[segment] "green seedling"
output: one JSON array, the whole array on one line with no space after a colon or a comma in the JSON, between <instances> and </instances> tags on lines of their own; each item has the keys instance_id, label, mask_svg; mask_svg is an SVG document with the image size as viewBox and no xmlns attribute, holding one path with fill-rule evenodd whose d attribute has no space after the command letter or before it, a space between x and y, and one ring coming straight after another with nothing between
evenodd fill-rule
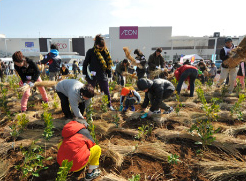
<instances>
[{"instance_id":1,"label":"green seedling","mask_svg":"<svg viewBox=\"0 0 246 181\"><path fill-rule=\"evenodd\" d=\"M178 162L182 162L178 159L179 157L179 156L175 154L173 155L172 153L169 157L168 155L168 163L171 164L178 164Z\"/></svg>"},{"instance_id":2,"label":"green seedling","mask_svg":"<svg viewBox=\"0 0 246 181\"><path fill-rule=\"evenodd\" d=\"M108 110L108 105L109 101L108 100L108 96L106 95L105 94L102 98L101 110L104 112L107 112Z\"/></svg>"},{"instance_id":3,"label":"green seedling","mask_svg":"<svg viewBox=\"0 0 246 181\"><path fill-rule=\"evenodd\" d=\"M233 114L237 114L236 115L238 119L239 120L243 120L243 114L241 109L242 105L242 102L245 101L245 94L239 94L239 98L237 102L235 102L235 103L231 109L230 114L231 112L231 116L233 116Z\"/></svg>"},{"instance_id":4,"label":"green seedling","mask_svg":"<svg viewBox=\"0 0 246 181\"><path fill-rule=\"evenodd\" d=\"M44 102L42 102L42 106L44 110L44 111L48 111L49 107L49 104Z\"/></svg>"},{"instance_id":5,"label":"green seedling","mask_svg":"<svg viewBox=\"0 0 246 181\"><path fill-rule=\"evenodd\" d=\"M135 174L137 175L132 175L132 178L129 178L128 181L140 181L141 177L140 178L140 174Z\"/></svg>"},{"instance_id":6,"label":"green seedling","mask_svg":"<svg viewBox=\"0 0 246 181\"><path fill-rule=\"evenodd\" d=\"M57 176L56 181L65 181L67 180L67 176L69 172L73 165L73 161L64 160L63 159L62 164L59 168L58 173L57 171Z\"/></svg>"},{"instance_id":7,"label":"green seedling","mask_svg":"<svg viewBox=\"0 0 246 181\"><path fill-rule=\"evenodd\" d=\"M154 128L148 125L142 125L142 127L138 127L138 129L139 133L134 137L137 139L146 139L147 134L148 135L151 135L153 129Z\"/></svg>"},{"instance_id":8,"label":"green seedling","mask_svg":"<svg viewBox=\"0 0 246 181\"><path fill-rule=\"evenodd\" d=\"M51 157L50 157L46 159L41 155L43 151L41 147L35 144L35 140L27 150L21 146L21 151L24 157L24 159L23 164L16 166L17 169L22 171L22 178L29 177L27 176L31 175L35 177L39 177L39 171L44 169L48 169L49 168L44 166L44 161L50 160L53 158Z\"/></svg>"},{"instance_id":9,"label":"green seedling","mask_svg":"<svg viewBox=\"0 0 246 181\"><path fill-rule=\"evenodd\" d=\"M220 128L219 128L215 130L214 129L213 125L211 124L209 120L201 120L203 121L198 121L198 122L192 125L189 131L193 136L193 131L196 131L201 140L201 142L197 142L194 144L201 144L205 147L207 147L207 145L211 145L215 140L216 138L212 136L220 130Z\"/></svg>"}]
</instances>

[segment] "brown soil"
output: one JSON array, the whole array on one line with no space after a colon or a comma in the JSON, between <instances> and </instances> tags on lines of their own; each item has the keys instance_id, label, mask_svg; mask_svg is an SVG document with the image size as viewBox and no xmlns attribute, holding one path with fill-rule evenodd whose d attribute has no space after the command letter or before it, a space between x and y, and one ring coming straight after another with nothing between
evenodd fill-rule
<instances>
[{"instance_id":1,"label":"brown soil","mask_svg":"<svg viewBox=\"0 0 246 181\"><path fill-rule=\"evenodd\" d=\"M199 117L205 116L204 112L201 108L200 102L195 98L191 100L186 96L182 96L182 108L179 116L174 112L169 115L162 115L163 121L161 125L151 118L142 119L138 117L126 121L128 113L119 113L120 120L119 128L116 128L112 117L117 112L109 112L108 116L100 110L100 100L101 94L96 96L94 104L95 113L93 116L96 127L96 136L102 149L102 153L100 161L100 168L102 172L101 178L108 173L113 173L127 180L136 174L140 174L141 181L148 180L196 181L207 181L212 180L211 174L207 171L216 163L225 162L233 164L233 160L242 163L246 161L246 147L244 146L246 137L246 130L243 129L231 135L226 134L227 130L239 128L246 124L244 121L239 121L234 118L230 118L213 123L216 128L221 126L222 130L217 134L229 139L221 140L216 138L216 144L206 147L194 143L198 140L197 135L193 137L189 136L188 130L194 121L199 120ZM35 98L40 94L36 93L29 102L27 114L30 121L26 129L15 141L15 151L12 145L14 145L14 140L11 136L9 127L16 118L14 114L19 114L18 111L20 104L17 98L13 101L9 100L9 104L15 103L8 107L11 110L16 110L16 112L10 112L12 116L8 118L1 108L0 123L0 144L3 145L0 149L2 165L0 163L0 180L8 181L23 180L43 181L44 180L55 180L59 167L56 161L57 145L62 138L61 131L65 121L61 108L53 109L53 94L49 91L49 96L51 100L49 104L49 111L52 115L55 127L54 137L46 144L46 158L52 156L53 160L45 161L44 165L49 168L39 172L40 177L34 177L22 178L22 173L14 167L18 165L23 165L23 156L20 150L21 143L26 147L34 140L41 140L37 143L45 149L45 142L41 135L45 127L40 116L43 110L40 98ZM139 128L144 125L148 125L153 128L151 135L139 140L135 138ZM85 170L75 173L69 173L67 181L82 180L85 174ZM215 177L216 180L246 180L246 175L239 175L233 174L227 179L223 179L223 177ZM178 164L169 164L166 154L175 154L179 156L179 160ZM170 105L176 106L175 98L170 98L166 103ZM111 102L115 108L119 108L119 102L115 99ZM107 154L109 149L113 152L120 158L122 158L122 162L111 154ZM8 98L16 98L12 91L9 87ZM235 148L234 152L230 152L224 148L226 146ZM135 104L136 112L140 112L141 106ZM165 131L166 136L160 136L159 131ZM141 148L147 145L156 145L145 149ZM204 166L205 162L211 163L210 167ZM163 157L157 157L163 151ZM246 168L237 166L238 169L246 169ZM144 93L140 92L143 100ZM175 132L172 136L167 134ZM220 169L226 171L226 167ZM196 107L192 107L194 103Z\"/></svg>"}]
</instances>

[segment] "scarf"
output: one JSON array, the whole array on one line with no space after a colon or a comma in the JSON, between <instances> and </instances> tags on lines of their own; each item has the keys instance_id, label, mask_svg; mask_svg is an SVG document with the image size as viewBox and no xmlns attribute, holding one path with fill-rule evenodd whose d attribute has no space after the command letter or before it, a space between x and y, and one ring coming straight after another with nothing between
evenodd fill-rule
<instances>
[{"instance_id":1,"label":"scarf","mask_svg":"<svg viewBox=\"0 0 246 181\"><path fill-rule=\"evenodd\" d=\"M102 50L101 50L95 46L94 47L94 53L96 54L97 58L99 61L102 67L103 71L110 70L111 70L111 68L113 64L113 62L109 53L108 49ZM102 51L105 51L106 57L106 61L104 58L101 54Z\"/></svg>"}]
</instances>

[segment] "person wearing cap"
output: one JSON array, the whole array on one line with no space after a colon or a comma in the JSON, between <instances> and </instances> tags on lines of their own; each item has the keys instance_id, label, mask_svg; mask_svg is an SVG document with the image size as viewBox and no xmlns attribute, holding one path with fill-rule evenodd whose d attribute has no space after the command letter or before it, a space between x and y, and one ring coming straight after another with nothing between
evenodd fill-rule
<instances>
[{"instance_id":1,"label":"person wearing cap","mask_svg":"<svg viewBox=\"0 0 246 181\"><path fill-rule=\"evenodd\" d=\"M229 73L229 85L228 92L231 94L234 88L234 81L236 80L238 69L238 67L232 68L227 67L229 66L224 65L224 63L223 62L229 58L229 54L231 50L235 48L234 44L232 43L232 39L230 38L226 38L225 41L225 46L221 49L220 54L220 58L222 61L221 67L221 71L220 78L217 84L217 87L220 87L224 81L228 76Z\"/></svg>"},{"instance_id":2,"label":"person wearing cap","mask_svg":"<svg viewBox=\"0 0 246 181\"><path fill-rule=\"evenodd\" d=\"M117 82L119 85L124 86L125 82L124 84L124 81L122 73L124 72L128 72L128 68L130 65L129 61L127 59L123 59L125 60L118 62L120 63L117 63L115 71L117 76L118 77Z\"/></svg>"},{"instance_id":3,"label":"person wearing cap","mask_svg":"<svg viewBox=\"0 0 246 181\"><path fill-rule=\"evenodd\" d=\"M73 161L73 165L70 170L70 171L75 172L77 172L89 165L88 170L87 172L84 180L89 181L94 179L100 175L100 170L98 169L99 165L99 161L101 153L101 149L99 145L97 145L90 134L89 130L87 128L84 124L83 119L81 123L80 118L79 120L75 121L77 120L70 121L63 127L62 134L63 139L61 143L59 143L58 148L57 157L57 161L60 166L62 166L63 159L64 160L68 160L69 162Z\"/></svg>"},{"instance_id":4,"label":"person wearing cap","mask_svg":"<svg viewBox=\"0 0 246 181\"><path fill-rule=\"evenodd\" d=\"M160 69L161 66L161 70L164 71L164 63L165 65L164 59L161 54L162 50L162 48L157 48L155 52L149 56L148 63L149 67L149 71L154 71ZM155 77L158 78L158 77L159 76Z\"/></svg>"},{"instance_id":5,"label":"person wearing cap","mask_svg":"<svg viewBox=\"0 0 246 181\"><path fill-rule=\"evenodd\" d=\"M87 84L85 85L79 81L75 79L66 79L61 81L56 85L56 91L61 101L61 107L64 114L67 119L73 119L73 116L70 109L70 106L76 118L84 118L83 115L84 111L89 105L92 97L94 97L94 89L91 84Z\"/></svg>"},{"instance_id":6,"label":"person wearing cap","mask_svg":"<svg viewBox=\"0 0 246 181\"><path fill-rule=\"evenodd\" d=\"M33 60L23 56L22 52L18 51L16 51L12 56L13 61L14 63L14 67L19 76L20 76L21 80L19 84L21 86L25 85L24 86L28 84L30 87L24 93L21 100L21 112L25 112L27 109L27 104L30 94L30 88L34 87L34 83L37 82L42 82L41 78L40 77L40 72L38 68L36 63L33 62ZM40 93L44 102L48 102L48 97L44 87L38 87Z\"/></svg>"},{"instance_id":7,"label":"person wearing cap","mask_svg":"<svg viewBox=\"0 0 246 181\"><path fill-rule=\"evenodd\" d=\"M174 74L178 83L176 90L179 95L181 90L182 85L185 80L189 80L189 85L188 89L190 89L190 97L193 97L194 95L195 84L195 80L198 76L198 69L196 67L192 66L190 60L186 60L183 65L176 70Z\"/></svg>"},{"instance_id":8,"label":"person wearing cap","mask_svg":"<svg viewBox=\"0 0 246 181\"><path fill-rule=\"evenodd\" d=\"M144 111L149 104L150 101L151 105L151 106L148 113L148 116L150 116L155 113L158 114L162 113L161 112L160 108L165 109L164 114L168 114L172 112L173 110L173 108L165 104L163 101L164 100L172 96L175 90L175 88L173 84L170 81L162 79L156 79L152 80L144 78L142 78L138 80L137 85L138 89L144 92L145 92L145 97L144 101L142 105Z\"/></svg>"},{"instance_id":9,"label":"person wearing cap","mask_svg":"<svg viewBox=\"0 0 246 181\"><path fill-rule=\"evenodd\" d=\"M49 53L43 57L45 58L39 62L41 62L41 64L47 64L48 62L49 68L49 80L53 81L57 80L57 79L59 75L60 70L61 58L59 55L59 50L57 45L55 44L51 44L50 49L51 49Z\"/></svg>"},{"instance_id":10,"label":"person wearing cap","mask_svg":"<svg viewBox=\"0 0 246 181\"><path fill-rule=\"evenodd\" d=\"M138 92L131 87L124 87L121 92L120 103L120 112L123 109L123 112L126 112L127 111L129 107L131 107L131 111L135 111L135 109L134 105L137 100L139 105L139 102L140 104L141 98ZM126 97L125 105L124 110L123 107L123 102L125 98Z\"/></svg>"},{"instance_id":11,"label":"person wearing cap","mask_svg":"<svg viewBox=\"0 0 246 181\"><path fill-rule=\"evenodd\" d=\"M144 55L143 54L139 49L135 49L134 54L138 55L135 57L136 61L137 64L138 62L141 66L141 68L138 66L136 70L138 79L146 77L147 70L146 66L147 62Z\"/></svg>"},{"instance_id":12,"label":"person wearing cap","mask_svg":"<svg viewBox=\"0 0 246 181\"><path fill-rule=\"evenodd\" d=\"M108 107L111 111L115 111L111 104L111 99L109 90L108 79L111 79L112 75L112 70L113 62L111 58L110 54L106 46L106 44L104 39L100 34L96 36L94 40L94 47L88 50L86 54L85 59L83 63L83 73L86 77L87 82L93 86L94 87L98 84L99 84L101 91L105 93L108 97Z\"/></svg>"}]
</instances>

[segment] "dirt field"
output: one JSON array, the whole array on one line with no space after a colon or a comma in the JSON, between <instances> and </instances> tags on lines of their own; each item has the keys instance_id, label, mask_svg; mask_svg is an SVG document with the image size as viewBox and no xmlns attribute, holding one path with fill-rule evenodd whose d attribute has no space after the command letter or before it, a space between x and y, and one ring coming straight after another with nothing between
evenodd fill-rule
<instances>
[{"instance_id":1,"label":"dirt field","mask_svg":"<svg viewBox=\"0 0 246 181\"><path fill-rule=\"evenodd\" d=\"M114 111L109 111L104 114L100 108L102 95L97 94L93 101L94 112L93 117L95 128L96 137L102 149L102 153L100 161L100 168L102 171L102 176L95 180L127 180L140 173L140 181L149 180L190 181L207 181L211 180L226 181L241 181L246 180L246 121L245 100L240 104L243 115L243 120L239 120L235 113L231 116L230 111L233 105L238 101L238 97L235 93L221 97L221 90L214 87L210 88L203 85L204 95L209 107L212 105L211 98L215 97L220 98L219 109L217 121L212 121L213 131L219 128L218 132L211 135L216 138L209 146L194 143L203 142L195 130L192 135L189 131L193 124L206 119L206 113L202 108L202 104L196 93L194 97L190 98L187 93L183 92L180 98L182 105L179 113L173 112L169 115L163 114L159 115L155 115L150 118L141 119L140 105L136 105L136 113L129 110L125 113L121 113ZM58 108L54 108L54 91L47 91L50 99L48 112L52 113L54 128L53 137L47 142L42 135L45 128L41 115L44 111L40 94L36 92L30 98L28 104L28 111L25 113L29 121L24 131L14 140L10 133L13 131L10 128L16 121L20 111L20 100L12 87L7 83L0 87L7 90L5 99L2 91L1 97L1 101L7 104L6 110L1 106L0 125L0 154L1 158L0 167L0 180L9 181L23 180L44 181L51 181L56 179L59 166L56 161L57 147L62 138L61 131L66 121L60 107L60 102ZM21 145L25 148L29 147L35 139L38 145L41 145L44 151L42 155L46 158L51 157L54 159L43 162L48 169L39 171L39 177L28 176L27 178L22 178L22 172L14 167L18 165L23 166L24 158L20 147ZM115 108L119 107L119 89L117 85L112 92L112 104ZM82 180L85 174L85 170L75 173L69 173L68 180ZM176 109L177 105L177 98L173 97L165 101ZM178 155L177 159L172 160L178 164L168 162L168 158L173 156ZM120 121L115 123L115 117L117 113ZM140 91L142 102L144 98L144 93ZM141 126L144 131L138 131Z\"/></svg>"}]
</instances>

